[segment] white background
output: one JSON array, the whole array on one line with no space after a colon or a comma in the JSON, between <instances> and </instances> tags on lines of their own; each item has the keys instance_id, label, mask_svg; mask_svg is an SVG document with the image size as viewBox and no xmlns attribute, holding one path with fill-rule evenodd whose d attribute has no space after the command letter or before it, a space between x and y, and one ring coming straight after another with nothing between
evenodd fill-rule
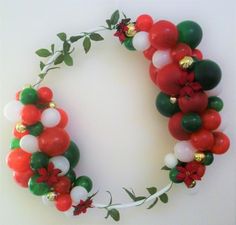
<instances>
[{"instance_id":1,"label":"white background","mask_svg":"<svg viewBox=\"0 0 236 225\"><path fill-rule=\"evenodd\" d=\"M167 205L159 204L150 211L143 207L121 210L121 220L118 224L131 225L235 225L236 199L235 153L234 149L236 101L235 94L236 75L235 64L235 20L236 8L233 0L217 1L202 0L152 1L78 0L42 0L38 1L26 0L1 0L0 25L1 55L0 92L0 152L0 225L88 225L115 224L112 220L103 219L105 212L91 209L88 214L74 219L69 219L52 208L43 205L40 198L32 196L28 191L17 187L11 177L11 173L5 164L5 157L7 153L13 125L7 122L2 115L2 107L14 97L14 93L27 83L33 83L39 71L39 59L34 53L38 48L49 47L51 43L58 43L56 34L63 31L71 35L103 24L113 11L118 8L134 19L141 13L149 13L156 19L167 19L177 23L183 20L190 19L197 21L203 27L204 35L200 48L206 57L219 63L223 71L223 81L224 89L221 95L225 102L224 114L230 121L227 131L232 141L231 150L228 154L216 158L214 164L208 168L204 178L195 194L190 194L183 185L176 185L169 195L170 200ZM149 78L148 70L149 64L140 53L128 51L120 46L119 42L108 33L103 33L107 41L94 44L90 53L85 55L80 45L74 54L75 64L72 69L65 66L59 70L50 73L45 83L54 89L56 102L69 113L70 119L68 130L81 150L81 160L77 170L78 175L89 175L94 181L94 191L101 190L96 200L104 203L108 200L105 190L111 191L116 202L124 202L129 201L121 187L131 187L140 194L144 194L146 187L155 185L160 188L168 182L167 173L160 170L164 155L173 149L174 141L167 131L167 120L156 112L154 102L158 91Z\"/></svg>"}]
</instances>

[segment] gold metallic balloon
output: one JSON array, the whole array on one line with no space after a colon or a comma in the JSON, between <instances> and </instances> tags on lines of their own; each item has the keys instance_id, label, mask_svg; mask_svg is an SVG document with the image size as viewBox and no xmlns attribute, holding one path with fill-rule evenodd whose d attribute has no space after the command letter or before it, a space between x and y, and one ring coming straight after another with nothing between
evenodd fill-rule
<instances>
[{"instance_id":1,"label":"gold metallic balloon","mask_svg":"<svg viewBox=\"0 0 236 225\"><path fill-rule=\"evenodd\" d=\"M127 37L133 37L136 33L135 25L133 23L129 23L127 26L128 28L129 29L125 32Z\"/></svg>"}]
</instances>

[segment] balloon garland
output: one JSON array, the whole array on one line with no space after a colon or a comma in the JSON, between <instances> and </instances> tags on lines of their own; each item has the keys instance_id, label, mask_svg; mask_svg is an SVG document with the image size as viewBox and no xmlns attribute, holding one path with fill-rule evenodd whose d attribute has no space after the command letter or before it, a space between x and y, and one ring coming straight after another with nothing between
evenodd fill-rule
<instances>
[{"instance_id":1,"label":"balloon garland","mask_svg":"<svg viewBox=\"0 0 236 225\"><path fill-rule=\"evenodd\" d=\"M62 48L56 51L53 43L50 49L40 49L36 51L37 55L44 58L49 58L47 63L40 62L41 71L35 84L28 86L17 92L15 99L6 105L3 112L7 119L14 123L13 138L10 145L11 150L7 156L6 161L8 166L13 172L13 176L17 184L30 190L34 195L41 196L45 204L54 204L57 209L68 215L74 216L86 213L88 208L96 208L106 210L107 214L105 218L111 217L117 222L120 218L119 209L137 206L152 201L147 209L151 209L160 200L164 203L168 202L168 192L174 183L184 183L187 188L192 188L196 185L196 181L201 180L205 173L206 167L212 164L215 155L224 154L229 148L231 140L222 132L220 111L223 107L223 102L217 95L218 85L221 79L221 69L215 62L203 58L201 51L197 48L202 38L202 28L194 21L183 21L177 25L165 20L161 20L154 22L151 16L145 14L140 16L133 22L117 9L106 22L106 26L99 29L81 33L75 36L68 37L64 32L57 35L62 42ZM104 40L99 32L106 30L115 31L114 36L118 37L122 45L129 50L143 52L145 58L150 61L150 78L160 91L156 99L156 108L161 114L169 119L168 127L171 135L178 141L174 147L174 153L170 153L165 156L163 170L167 170L169 174L170 184L158 191L157 187L148 187L148 196L137 196L133 190L124 189L133 202L125 204L117 204L113 203L110 191L110 200L108 204L98 204L93 201L96 194L92 192L93 182L88 176L76 176L74 169L80 160L80 152L76 144L71 139L65 128L68 122L67 112L57 106L53 100L53 91L47 87L40 87L49 71L58 68L58 65L64 63L68 66L73 66L73 59L71 55L74 49L73 44L83 39L83 49L88 53L93 42Z\"/></svg>"}]
</instances>

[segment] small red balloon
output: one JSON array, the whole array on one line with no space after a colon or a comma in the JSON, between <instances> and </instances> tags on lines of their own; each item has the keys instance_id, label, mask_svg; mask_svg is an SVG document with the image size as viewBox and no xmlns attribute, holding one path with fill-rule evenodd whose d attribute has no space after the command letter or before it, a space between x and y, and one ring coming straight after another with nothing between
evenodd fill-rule
<instances>
[{"instance_id":1,"label":"small red balloon","mask_svg":"<svg viewBox=\"0 0 236 225\"><path fill-rule=\"evenodd\" d=\"M192 56L197 58L198 60L202 60L203 59L203 55L201 51L197 49L194 49L192 52Z\"/></svg>"},{"instance_id":2,"label":"small red balloon","mask_svg":"<svg viewBox=\"0 0 236 225\"><path fill-rule=\"evenodd\" d=\"M218 128L221 122L221 118L219 113L215 110L211 109L206 110L201 116L202 122L203 127L208 130L214 130Z\"/></svg>"},{"instance_id":3,"label":"small red balloon","mask_svg":"<svg viewBox=\"0 0 236 225\"><path fill-rule=\"evenodd\" d=\"M171 52L171 55L174 61L178 62L186 56L191 56L192 54L192 50L188 45L183 43L178 43L180 44L176 44L178 45L174 47Z\"/></svg>"},{"instance_id":4,"label":"small red balloon","mask_svg":"<svg viewBox=\"0 0 236 225\"><path fill-rule=\"evenodd\" d=\"M39 149L46 154L50 156L55 156L63 154L67 149L69 146L70 142L70 138L66 131L64 129L56 127L52 128L49 128L45 129L38 139L39 143Z\"/></svg>"},{"instance_id":5,"label":"small red balloon","mask_svg":"<svg viewBox=\"0 0 236 225\"><path fill-rule=\"evenodd\" d=\"M204 129L200 129L200 130L191 134L191 142L194 147L200 151L204 151L209 150L211 149L214 143L214 137L212 133L212 132L209 131Z\"/></svg>"},{"instance_id":6,"label":"small red balloon","mask_svg":"<svg viewBox=\"0 0 236 225\"><path fill-rule=\"evenodd\" d=\"M151 28L153 24L153 20L151 16L146 14L142 14L144 15L140 15L136 20L136 22L135 26L137 30L142 31L149 31Z\"/></svg>"},{"instance_id":7,"label":"small red balloon","mask_svg":"<svg viewBox=\"0 0 236 225\"><path fill-rule=\"evenodd\" d=\"M65 194L70 192L71 184L71 182L69 178L65 176L61 177L60 177L58 182L53 186L53 188L56 193Z\"/></svg>"},{"instance_id":8,"label":"small red balloon","mask_svg":"<svg viewBox=\"0 0 236 225\"><path fill-rule=\"evenodd\" d=\"M215 154L224 154L229 149L230 145L230 140L224 133L220 132L213 132L214 138L214 144L212 148L211 147L211 151Z\"/></svg>"},{"instance_id":9,"label":"small red balloon","mask_svg":"<svg viewBox=\"0 0 236 225\"><path fill-rule=\"evenodd\" d=\"M18 102L19 100L21 91L18 91L15 96L15 98Z\"/></svg>"},{"instance_id":10,"label":"small red balloon","mask_svg":"<svg viewBox=\"0 0 236 225\"><path fill-rule=\"evenodd\" d=\"M182 124L182 118L184 114L181 112L174 114L169 120L168 126L169 130L172 136L178 140L186 140L190 139L190 134L185 131L182 127L181 122Z\"/></svg>"},{"instance_id":11,"label":"small red balloon","mask_svg":"<svg viewBox=\"0 0 236 225\"><path fill-rule=\"evenodd\" d=\"M72 200L69 194L63 194L58 196L57 196L55 201L55 205L58 210L61 211L65 211L69 210L72 205Z\"/></svg>"},{"instance_id":12,"label":"small red balloon","mask_svg":"<svg viewBox=\"0 0 236 225\"><path fill-rule=\"evenodd\" d=\"M14 138L15 137L19 139L20 139L24 136L30 133L29 132L28 130L27 130L21 133L16 130L16 128L14 128L13 131Z\"/></svg>"},{"instance_id":13,"label":"small red balloon","mask_svg":"<svg viewBox=\"0 0 236 225\"><path fill-rule=\"evenodd\" d=\"M34 172L30 169L24 172L18 172L14 171L13 173L13 177L17 184L22 187L26 188L28 187L28 183L29 179L33 176Z\"/></svg>"},{"instance_id":14,"label":"small red balloon","mask_svg":"<svg viewBox=\"0 0 236 225\"><path fill-rule=\"evenodd\" d=\"M53 93L51 89L47 87L42 87L38 89L38 94L40 103L47 103L51 101L52 101L53 95Z\"/></svg>"},{"instance_id":15,"label":"small red balloon","mask_svg":"<svg viewBox=\"0 0 236 225\"><path fill-rule=\"evenodd\" d=\"M149 38L152 46L156 48L157 49L166 49L174 47L176 45L178 38L178 31L175 25L172 23L168 21L164 20L160 20L154 24L150 30L149 34Z\"/></svg>"},{"instance_id":16,"label":"small red balloon","mask_svg":"<svg viewBox=\"0 0 236 225\"><path fill-rule=\"evenodd\" d=\"M26 125L32 125L36 123L40 120L41 114L40 110L34 105L25 105L22 110L21 112L21 116L22 122Z\"/></svg>"},{"instance_id":17,"label":"small red balloon","mask_svg":"<svg viewBox=\"0 0 236 225\"><path fill-rule=\"evenodd\" d=\"M156 81L159 69L156 68L153 64L154 63L151 63L149 68L149 72L151 80L157 85Z\"/></svg>"},{"instance_id":18,"label":"small red balloon","mask_svg":"<svg viewBox=\"0 0 236 225\"><path fill-rule=\"evenodd\" d=\"M17 172L24 172L30 170L30 164L31 154L26 152L19 148L11 151L10 151L6 158L6 161L9 168Z\"/></svg>"},{"instance_id":19,"label":"small red balloon","mask_svg":"<svg viewBox=\"0 0 236 225\"><path fill-rule=\"evenodd\" d=\"M64 110L57 108L58 112L59 111L61 118L61 119L58 125L57 126L57 127L64 128L65 128L68 122L68 118L67 114Z\"/></svg>"},{"instance_id":20,"label":"small red balloon","mask_svg":"<svg viewBox=\"0 0 236 225\"><path fill-rule=\"evenodd\" d=\"M154 47L150 46L148 49L143 52L144 55L146 59L151 60L152 60L153 54L155 53L156 49Z\"/></svg>"}]
</instances>

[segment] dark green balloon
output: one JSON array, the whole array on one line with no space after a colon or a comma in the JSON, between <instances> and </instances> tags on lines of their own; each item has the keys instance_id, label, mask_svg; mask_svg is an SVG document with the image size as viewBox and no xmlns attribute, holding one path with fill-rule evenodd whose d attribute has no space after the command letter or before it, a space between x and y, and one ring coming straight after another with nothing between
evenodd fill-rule
<instances>
[{"instance_id":1,"label":"dark green balloon","mask_svg":"<svg viewBox=\"0 0 236 225\"><path fill-rule=\"evenodd\" d=\"M179 171L175 168L174 168L170 170L169 175L170 180L175 183L180 183L184 181L182 181L177 180L177 178L176 178L179 173Z\"/></svg>"},{"instance_id":2,"label":"dark green balloon","mask_svg":"<svg viewBox=\"0 0 236 225\"><path fill-rule=\"evenodd\" d=\"M220 98L216 96L212 96L208 98L208 108L213 109L219 112L220 111L223 109L224 104L221 98Z\"/></svg>"},{"instance_id":3,"label":"dark green balloon","mask_svg":"<svg viewBox=\"0 0 236 225\"><path fill-rule=\"evenodd\" d=\"M91 179L89 177L85 176L81 176L77 178L74 184L74 186L81 186L85 188L89 193L92 189L93 184Z\"/></svg>"},{"instance_id":4,"label":"dark green balloon","mask_svg":"<svg viewBox=\"0 0 236 225\"><path fill-rule=\"evenodd\" d=\"M134 47L132 41L133 38L126 38L124 42L123 42L125 46L127 49L132 51L136 49Z\"/></svg>"},{"instance_id":5,"label":"dark green balloon","mask_svg":"<svg viewBox=\"0 0 236 225\"><path fill-rule=\"evenodd\" d=\"M37 182L37 178L40 176L36 174L37 175L32 176L29 181L28 186L29 186L29 190L35 195L40 196L44 195L50 192L50 187L45 183L39 183Z\"/></svg>"},{"instance_id":6,"label":"dark green balloon","mask_svg":"<svg viewBox=\"0 0 236 225\"><path fill-rule=\"evenodd\" d=\"M76 179L76 175L74 171L75 170L69 170L67 174L64 176L66 176L70 179L72 184L73 184Z\"/></svg>"},{"instance_id":7,"label":"dark green balloon","mask_svg":"<svg viewBox=\"0 0 236 225\"><path fill-rule=\"evenodd\" d=\"M179 42L185 43L189 45L192 49L196 48L200 42L201 42L203 33L201 28L196 22L192 21L183 21L177 25L177 27L179 34Z\"/></svg>"},{"instance_id":8,"label":"dark green balloon","mask_svg":"<svg viewBox=\"0 0 236 225\"><path fill-rule=\"evenodd\" d=\"M36 170L44 167L44 168L48 166L49 160L49 158L45 153L41 152L36 152L32 154L31 158L30 165L33 170Z\"/></svg>"},{"instance_id":9,"label":"dark green balloon","mask_svg":"<svg viewBox=\"0 0 236 225\"><path fill-rule=\"evenodd\" d=\"M157 97L156 100L156 107L157 109L163 116L170 117L177 112L181 111L180 110L178 106L177 100L175 103L171 103L170 98L170 96L165 94L166 93L160 92Z\"/></svg>"},{"instance_id":10,"label":"dark green balloon","mask_svg":"<svg viewBox=\"0 0 236 225\"><path fill-rule=\"evenodd\" d=\"M39 122L31 126L28 126L27 128L29 131L31 135L38 136L41 134L44 128L41 122Z\"/></svg>"},{"instance_id":11,"label":"dark green balloon","mask_svg":"<svg viewBox=\"0 0 236 225\"><path fill-rule=\"evenodd\" d=\"M196 65L194 67L194 72L196 81L198 81L201 85L204 90L208 90L212 89L217 86L221 79L221 70L219 66L214 62L210 60L203 60L196 63Z\"/></svg>"},{"instance_id":12,"label":"dark green balloon","mask_svg":"<svg viewBox=\"0 0 236 225\"><path fill-rule=\"evenodd\" d=\"M197 113L187 113L189 114L185 114L182 118L181 124L185 131L186 130L188 132L193 132L197 130L201 127L202 123L201 118Z\"/></svg>"},{"instance_id":13,"label":"dark green balloon","mask_svg":"<svg viewBox=\"0 0 236 225\"><path fill-rule=\"evenodd\" d=\"M37 102L38 100L38 96L37 92L34 88L28 87L30 88L25 88L25 89L21 91L20 96L20 101L24 104L33 104Z\"/></svg>"},{"instance_id":14,"label":"dark green balloon","mask_svg":"<svg viewBox=\"0 0 236 225\"><path fill-rule=\"evenodd\" d=\"M14 138L11 140L10 147L11 149L15 149L20 148L20 139Z\"/></svg>"},{"instance_id":15,"label":"dark green balloon","mask_svg":"<svg viewBox=\"0 0 236 225\"><path fill-rule=\"evenodd\" d=\"M64 156L68 159L70 163L70 167L73 168L78 164L80 157L80 153L78 148L76 144L72 141L71 140L70 145L69 147L64 154Z\"/></svg>"},{"instance_id":16,"label":"dark green balloon","mask_svg":"<svg viewBox=\"0 0 236 225\"><path fill-rule=\"evenodd\" d=\"M202 163L207 166L211 164L212 164L213 160L214 162L214 157L213 153L209 151L206 151L204 152L205 156L204 161L203 159Z\"/></svg>"}]
</instances>

